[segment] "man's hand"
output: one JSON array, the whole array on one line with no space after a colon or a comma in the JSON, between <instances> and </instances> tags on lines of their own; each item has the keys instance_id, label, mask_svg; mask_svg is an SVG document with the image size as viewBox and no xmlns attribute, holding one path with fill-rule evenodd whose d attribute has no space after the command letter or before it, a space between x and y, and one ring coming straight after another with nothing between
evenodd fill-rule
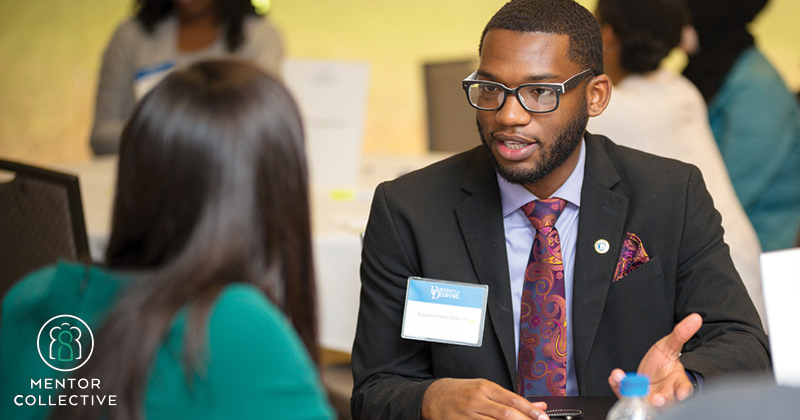
<instances>
[{"instance_id":1,"label":"man's hand","mask_svg":"<svg viewBox=\"0 0 800 420\"><path fill-rule=\"evenodd\" d=\"M648 375L651 382L650 402L656 406L663 406L676 400L681 401L689 397L693 391L693 387L679 358L682 347L700 328L703 320L699 314L692 313L676 325L671 333L654 344L644 356L638 368L638 373ZM610 385L618 397L620 384L626 374L620 369L614 369L608 379Z\"/></svg>"},{"instance_id":2,"label":"man's hand","mask_svg":"<svg viewBox=\"0 0 800 420\"><path fill-rule=\"evenodd\" d=\"M427 420L464 419L545 420L550 419L544 412L547 406L544 402L531 403L524 398L490 381L483 379L463 379L443 378L432 383L426 391L423 398L421 412L421 418Z\"/></svg>"}]
</instances>

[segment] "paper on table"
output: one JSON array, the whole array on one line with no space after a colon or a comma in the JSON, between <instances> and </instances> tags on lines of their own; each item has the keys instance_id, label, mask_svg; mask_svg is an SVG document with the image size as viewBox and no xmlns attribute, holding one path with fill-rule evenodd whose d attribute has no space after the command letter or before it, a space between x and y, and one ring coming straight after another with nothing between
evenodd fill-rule
<instances>
[{"instance_id":1,"label":"paper on table","mask_svg":"<svg viewBox=\"0 0 800 420\"><path fill-rule=\"evenodd\" d=\"M773 366L777 383L786 386L800 386L800 360L797 356L800 343L800 308L797 301L800 296L800 248L765 253L761 254L762 285L768 325L770 332L769 336Z\"/></svg>"}]
</instances>

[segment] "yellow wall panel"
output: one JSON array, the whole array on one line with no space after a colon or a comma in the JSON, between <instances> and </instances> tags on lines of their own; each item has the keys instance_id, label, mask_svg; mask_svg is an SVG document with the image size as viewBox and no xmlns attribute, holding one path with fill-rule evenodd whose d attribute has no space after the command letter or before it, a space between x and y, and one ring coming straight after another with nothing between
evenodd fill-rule
<instances>
[{"instance_id":1,"label":"yellow wall panel","mask_svg":"<svg viewBox=\"0 0 800 420\"><path fill-rule=\"evenodd\" d=\"M490 17L505 1L497 0L274 0L270 17L282 32L289 57L364 60L372 64L364 148L366 152L415 154L423 152L427 146L423 70L423 62L476 56L480 32ZM113 30L130 12L133 3L128 0L0 0L0 156L33 162L48 163L89 159L88 139L101 54ZM793 0L773 0L754 25L757 42L794 90L800 89L800 26L795 24L800 12L800 2ZM581 0L586 7L593 8L597 0Z\"/></svg>"}]
</instances>

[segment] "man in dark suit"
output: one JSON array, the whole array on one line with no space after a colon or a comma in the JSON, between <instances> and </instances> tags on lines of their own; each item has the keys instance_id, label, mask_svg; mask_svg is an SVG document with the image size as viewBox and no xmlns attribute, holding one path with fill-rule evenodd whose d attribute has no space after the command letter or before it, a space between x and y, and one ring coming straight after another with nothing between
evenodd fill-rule
<instances>
[{"instance_id":1,"label":"man in dark suit","mask_svg":"<svg viewBox=\"0 0 800 420\"><path fill-rule=\"evenodd\" d=\"M610 81L603 73L600 28L590 13L571 0L515 0L504 6L489 22L481 38L479 70L463 84L476 115L484 145L377 187L364 240L361 305L352 361L355 382L352 405L355 419L390 418L491 418L544 419L543 405L527 403L525 395L614 395L624 370L648 373L652 382L651 400L658 405L684 399L704 380L724 372L768 369L767 341L760 320L731 261L717 212L696 167L615 145L610 139L585 133L586 121L604 111L610 96ZM407 280L411 276L488 286L487 313L481 346L467 346L401 338ZM543 202L559 208L552 235L541 240L530 213ZM530 293L531 270L548 271L554 306L537 305ZM538 375L523 347L540 343L552 334L557 351L533 351L550 358L546 374ZM553 256L545 267L538 256L544 243Z\"/></svg>"}]
</instances>

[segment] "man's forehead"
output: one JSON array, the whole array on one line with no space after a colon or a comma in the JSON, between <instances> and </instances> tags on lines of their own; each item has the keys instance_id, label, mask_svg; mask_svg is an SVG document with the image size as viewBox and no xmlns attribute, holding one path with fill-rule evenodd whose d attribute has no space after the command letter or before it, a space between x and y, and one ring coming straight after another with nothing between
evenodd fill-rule
<instances>
[{"instance_id":1,"label":"man's forehead","mask_svg":"<svg viewBox=\"0 0 800 420\"><path fill-rule=\"evenodd\" d=\"M569 36L565 34L538 32L523 32L500 29L494 29L487 32L485 37L480 59L479 75L486 77L500 77L500 73L513 72L516 78L523 78L530 81L553 79L573 74L578 66L568 58Z\"/></svg>"},{"instance_id":2,"label":"man's forehead","mask_svg":"<svg viewBox=\"0 0 800 420\"><path fill-rule=\"evenodd\" d=\"M497 53L498 51L516 53L521 52L547 54L553 52L567 53L569 46L569 35L549 32L536 32L516 31L504 29L492 29L485 35L481 56Z\"/></svg>"}]
</instances>

